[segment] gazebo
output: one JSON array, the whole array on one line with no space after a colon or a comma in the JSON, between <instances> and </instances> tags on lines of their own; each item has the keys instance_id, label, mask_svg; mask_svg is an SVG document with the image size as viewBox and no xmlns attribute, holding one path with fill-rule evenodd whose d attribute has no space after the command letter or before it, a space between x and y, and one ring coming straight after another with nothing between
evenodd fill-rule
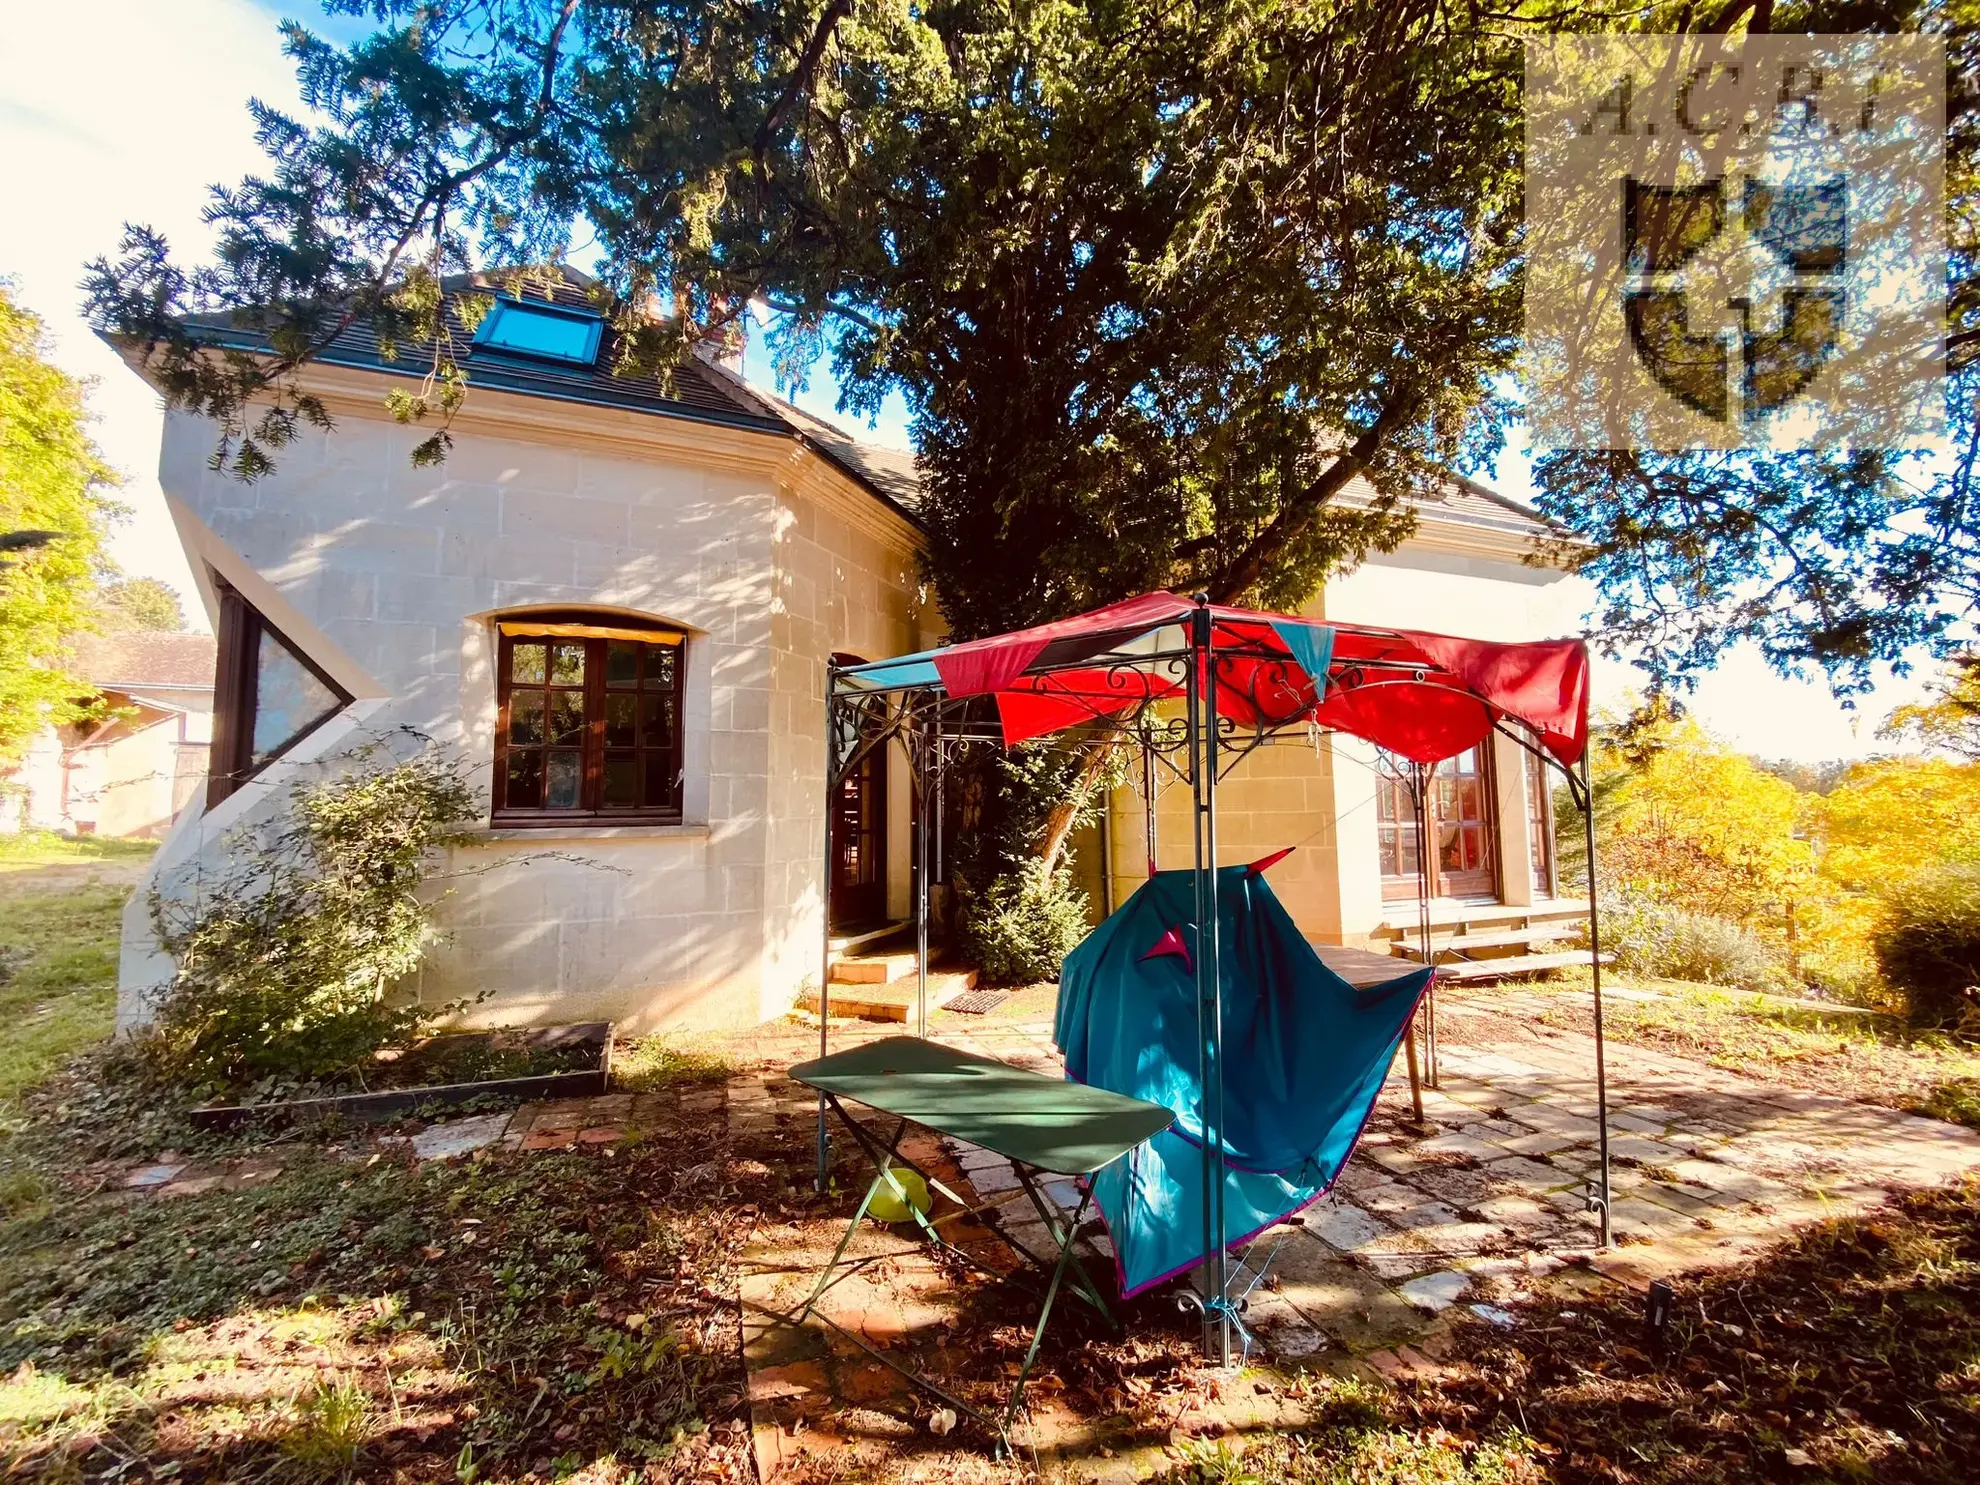
<instances>
[{"instance_id":1,"label":"gazebo","mask_svg":"<svg viewBox=\"0 0 1980 1485\"><path fill-rule=\"evenodd\" d=\"M1275 741L1334 731L1365 739L1406 763L1418 822L1420 949L1431 964L1428 841L1423 821L1430 769L1498 733L1542 760L1564 778L1586 822L1600 1169L1589 1195L1605 1247L1610 1237L1606 1074L1588 762L1589 658L1582 639L1503 643L1310 619L1153 592L1053 623L886 660L829 668L826 690L827 798L871 750L898 741L910 764L917 836L914 900L919 978L918 1030L926 1035L931 822L939 842L945 773L963 747L1011 745L1081 728L1091 746L1135 749L1140 766L1151 873L1155 856L1155 791L1159 770L1190 791L1195 898L1194 961L1201 1068L1205 1233L1224 1235L1225 1168L1218 1136L1225 1110L1216 884L1218 784L1246 755ZM1233 1318L1228 1243L1208 1246L1199 1291L1207 1352L1228 1362ZM829 942L819 990L820 1057L830 1053ZM1414 1026L1403 1038L1420 1120L1421 1074ZM1436 1086L1433 997L1425 1001L1425 1060ZM817 1146L821 1184L830 1151L822 1099Z\"/></svg>"}]
</instances>

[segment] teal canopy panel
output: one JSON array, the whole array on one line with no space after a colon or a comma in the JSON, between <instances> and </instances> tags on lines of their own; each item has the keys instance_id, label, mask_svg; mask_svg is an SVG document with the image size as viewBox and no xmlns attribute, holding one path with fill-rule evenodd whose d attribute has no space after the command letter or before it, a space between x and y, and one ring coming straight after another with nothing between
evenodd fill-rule
<instances>
[{"instance_id":1,"label":"teal canopy panel","mask_svg":"<svg viewBox=\"0 0 1980 1485\"><path fill-rule=\"evenodd\" d=\"M1353 1150L1432 970L1421 967L1360 991L1324 966L1258 869L1234 865L1216 872L1223 1010L1225 1246L1237 1246L1328 1193ZM1069 956L1062 971L1055 1035L1072 1080L1162 1105L1176 1115L1176 1124L1093 1178L1095 1198L1112 1234L1124 1296L1132 1296L1194 1266L1206 1257L1200 1036L1194 968L1196 949L1194 872L1179 869L1153 875Z\"/></svg>"}]
</instances>

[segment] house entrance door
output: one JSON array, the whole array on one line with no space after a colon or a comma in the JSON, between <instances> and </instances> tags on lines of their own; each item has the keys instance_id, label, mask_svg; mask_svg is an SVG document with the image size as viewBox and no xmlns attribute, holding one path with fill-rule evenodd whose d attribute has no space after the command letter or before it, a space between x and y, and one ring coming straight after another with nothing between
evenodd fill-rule
<instances>
[{"instance_id":1,"label":"house entrance door","mask_svg":"<svg viewBox=\"0 0 1980 1485\"><path fill-rule=\"evenodd\" d=\"M885 814L886 785L885 748L875 748L850 769L841 783L831 814L833 874L830 891L830 916L832 929L846 931L876 926L885 921L886 871L885 861L886 841Z\"/></svg>"},{"instance_id":2,"label":"house entrance door","mask_svg":"<svg viewBox=\"0 0 1980 1485\"><path fill-rule=\"evenodd\" d=\"M828 920L833 932L851 932L877 927L886 921L887 870L886 855L887 745L875 746L847 771L828 806L827 827L831 834L830 848L831 874L828 889ZM858 663L859 656L834 654L834 664Z\"/></svg>"},{"instance_id":3,"label":"house entrance door","mask_svg":"<svg viewBox=\"0 0 1980 1485\"><path fill-rule=\"evenodd\" d=\"M1492 787L1485 749L1476 747L1437 765L1431 776L1424 820L1429 832L1432 879L1430 896L1496 900L1498 890ZM1419 894L1416 818L1408 780L1410 764L1384 754L1378 776L1377 819L1384 900L1410 899Z\"/></svg>"}]
</instances>

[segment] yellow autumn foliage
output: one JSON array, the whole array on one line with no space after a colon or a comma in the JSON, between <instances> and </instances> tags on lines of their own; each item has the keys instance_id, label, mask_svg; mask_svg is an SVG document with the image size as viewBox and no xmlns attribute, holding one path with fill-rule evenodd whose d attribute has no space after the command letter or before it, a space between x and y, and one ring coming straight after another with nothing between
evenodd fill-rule
<instances>
[{"instance_id":1,"label":"yellow autumn foliage","mask_svg":"<svg viewBox=\"0 0 1980 1485\"><path fill-rule=\"evenodd\" d=\"M1662 722L1651 737L1632 738L1633 764L1612 746L1602 764L1613 780L1600 823L1603 873L1618 886L1634 889L1669 905L1736 921L1776 939L1784 929L1786 904L1806 894L1817 872L1814 845L1808 837L1809 797L1711 737L1692 720Z\"/></svg>"}]
</instances>

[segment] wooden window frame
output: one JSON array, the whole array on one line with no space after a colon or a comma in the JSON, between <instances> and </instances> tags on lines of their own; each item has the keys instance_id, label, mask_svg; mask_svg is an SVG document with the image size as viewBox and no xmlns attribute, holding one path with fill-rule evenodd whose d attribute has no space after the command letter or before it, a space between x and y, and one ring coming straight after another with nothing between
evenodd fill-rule
<instances>
[{"instance_id":1,"label":"wooden window frame","mask_svg":"<svg viewBox=\"0 0 1980 1485\"><path fill-rule=\"evenodd\" d=\"M1430 770L1431 780L1423 827L1429 834L1430 895L1433 900L1504 901L1504 846L1499 837L1496 783L1496 751L1489 738L1475 747L1479 758L1480 837L1489 867L1485 893L1469 892L1462 899L1452 899L1448 884L1452 875L1441 866L1439 819L1435 801L1436 767ZM1416 824L1406 760L1397 760L1394 768L1381 761L1376 764L1378 856L1382 855L1379 832L1384 828L1396 828L1399 842ZM1381 895L1385 902L1415 900L1421 891L1419 873L1413 869L1400 874L1388 871L1389 860L1381 860ZM1392 820L1383 818L1385 791L1396 790L1397 816Z\"/></svg>"},{"instance_id":2,"label":"wooden window frame","mask_svg":"<svg viewBox=\"0 0 1980 1485\"><path fill-rule=\"evenodd\" d=\"M1555 823L1550 765L1535 752L1522 749L1526 759L1525 784L1530 796L1527 802L1526 818L1529 837L1527 848L1532 890L1543 900L1556 896L1558 864L1554 834Z\"/></svg>"},{"instance_id":3,"label":"wooden window frame","mask_svg":"<svg viewBox=\"0 0 1980 1485\"><path fill-rule=\"evenodd\" d=\"M207 809L213 809L245 783L303 741L353 701L355 697L264 616L233 587L217 577L213 579L219 601L213 723L207 782ZM286 651L339 699L340 705L288 739L258 764L253 761L253 734L258 701L257 651L263 630L274 636Z\"/></svg>"},{"instance_id":4,"label":"wooden window frame","mask_svg":"<svg viewBox=\"0 0 1980 1485\"><path fill-rule=\"evenodd\" d=\"M554 828L677 824L683 821L685 701L687 690L688 640L679 630L607 615L531 617L497 621L497 721L491 794L491 823L506 828ZM556 689L517 685L513 679L513 648L518 644L561 644L581 643L585 646L584 719L579 804L577 808L511 807L506 804L511 734L511 703L514 690ZM666 804L604 807L603 798L608 694L650 695L643 684L629 690L607 686L605 661L608 647L615 640L672 646L676 652L671 735L667 749L673 767L673 780ZM633 751L653 751L648 744Z\"/></svg>"}]
</instances>

